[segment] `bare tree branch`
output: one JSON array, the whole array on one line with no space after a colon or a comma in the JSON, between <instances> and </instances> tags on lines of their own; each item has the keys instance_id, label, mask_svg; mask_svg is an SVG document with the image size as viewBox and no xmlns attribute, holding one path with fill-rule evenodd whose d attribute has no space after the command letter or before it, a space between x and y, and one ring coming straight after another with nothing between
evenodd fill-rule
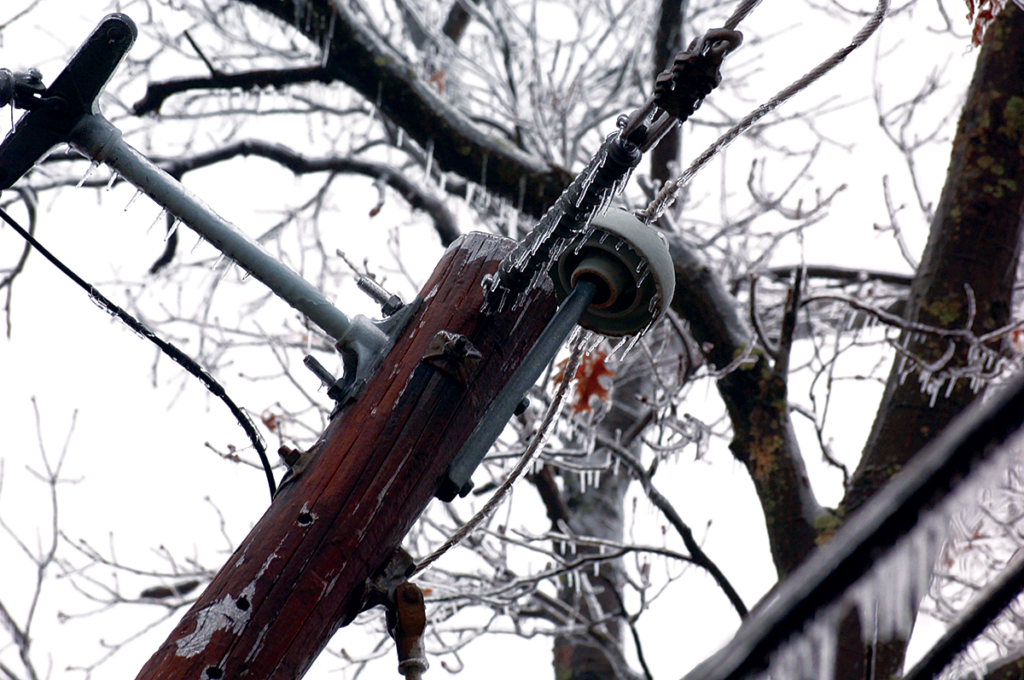
<instances>
[{"instance_id":1,"label":"bare tree branch","mask_svg":"<svg viewBox=\"0 0 1024 680\"><path fill-rule=\"evenodd\" d=\"M315 42L323 45L327 55L325 67L331 77L349 85L409 134L423 149L434 147L434 159L440 168L479 183L492 193L508 200L522 212L536 216L544 212L573 178L567 170L552 165L517 148L506 140L486 134L440 95L432 85L419 79L414 68L353 15L347 3L317 0L300 3L294 0L244 0L248 4L265 11L294 26Z\"/></svg>"},{"instance_id":2,"label":"bare tree branch","mask_svg":"<svg viewBox=\"0 0 1024 680\"><path fill-rule=\"evenodd\" d=\"M434 221L434 225L442 244L447 247L459 237L460 233L454 217L443 202L409 179L398 170L386 164L350 157L308 158L282 145L255 140L244 140L207 153L193 156L162 160L159 164L173 176L180 177L189 171L208 166L239 156L257 156L276 162L297 175L325 172L334 173L359 174L383 181L401 195L413 209L426 212Z\"/></svg>"},{"instance_id":3,"label":"bare tree branch","mask_svg":"<svg viewBox=\"0 0 1024 680\"><path fill-rule=\"evenodd\" d=\"M717 565L706 554L696 541L690 528L682 519L671 503L654 487L651 475L628 450L610 440L599 438L599 444L607 448L628 467L640 482L647 496L673 526L682 539L694 562L708 572L722 590L740 617L744 618L748 614L748 609L731 583Z\"/></svg>"},{"instance_id":4,"label":"bare tree branch","mask_svg":"<svg viewBox=\"0 0 1024 680\"><path fill-rule=\"evenodd\" d=\"M772 373L766 354L751 346L754 334L742 318L735 300L720 281L679 236L669 235L668 241L676 273L676 290L671 309L689 321L694 337L702 347L709 362L720 368L735 367L717 380L717 386L726 404L733 427L732 453L747 469L755 485L765 516L773 558L780 578L792 572L816 546L815 520L823 512L813 495L790 418L785 380Z\"/></svg>"}]
</instances>

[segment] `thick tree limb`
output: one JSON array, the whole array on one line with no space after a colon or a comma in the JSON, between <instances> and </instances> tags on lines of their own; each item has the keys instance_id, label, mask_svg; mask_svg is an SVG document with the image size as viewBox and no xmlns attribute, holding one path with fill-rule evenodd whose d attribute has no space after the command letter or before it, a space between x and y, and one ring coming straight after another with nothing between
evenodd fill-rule
<instances>
[{"instance_id":1,"label":"thick tree limb","mask_svg":"<svg viewBox=\"0 0 1024 680\"><path fill-rule=\"evenodd\" d=\"M683 38L683 24L689 4L688 0L661 0L656 28L653 53L653 72L655 77L668 67L675 55L686 47ZM678 163L682 139L682 126L675 126L650 153L651 178L662 184L670 180L678 171Z\"/></svg>"},{"instance_id":2,"label":"thick tree limb","mask_svg":"<svg viewBox=\"0 0 1024 680\"><path fill-rule=\"evenodd\" d=\"M321 66L308 66L286 69L267 69L228 74L224 73L214 73L208 76L176 79L167 81L150 83L143 97L133 105L133 114L139 116L158 112L165 101L173 95L195 90L240 89L244 91L272 87L280 89L290 85L313 82L329 83L335 80L327 69Z\"/></svg>"},{"instance_id":3,"label":"thick tree limb","mask_svg":"<svg viewBox=\"0 0 1024 680\"><path fill-rule=\"evenodd\" d=\"M402 196L413 209L423 211L431 217L442 244L446 247L452 244L460 235L455 219L443 202L406 177L398 170L385 164L349 157L308 158L282 145L254 140L244 140L206 153L193 156L160 161L160 165L172 176L181 177L184 173L241 156L258 156L276 162L297 175L324 172L365 175L384 182Z\"/></svg>"},{"instance_id":4,"label":"thick tree limb","mask_svg":"<svg viewBox=\"0 0 1024 680\"><path fill-rule=\"evenodd\" d=\"M1009 2L987 32L954 139L950 166L922 260L912 284L904 318L934 327L971 330L978 336L1006 325L1010 317L1012 294L1022 234L1021 206L1024 201L1024 98L1020 93L1019 75L1024 71L1024 11ZM960 380L934 401L915 376L906 376L902 360L896 359L861 460L839 510L846 515L862 505L916 453L977 397L968 380ZM844 625L838 644L850 663L837 664L840 679L859 680L865 676L888 677L901 671L906 643L897 639L874 650L870 669L863 659L860 628L852 617ZM902 339L910 353L932 363L947 353L948 340L932 335L919 336L905 331ZM960 369L971 359L962 344L948 366ZM964 285L969 284L978 305L969 304Z\"/></svg>"},{"instance_id":5,"label":"thick tree limb","mask_svg":"<svg viewBox=\"0 0 1024 680\"><path fill-rule=\"evenodd\" d=\"M773 559L781 579L792 572L816 546L815 520L823 512L813 495L790 419L785 378L773 373L768 357L752 345L754 334L740 314L735 300L680 236L668 235L668 241L676 272L676 292L671 307L678 314L689 321L694 338L703 346L706 358L719 369L737 365L718 379L717 385L728 410L734 433L730 447L735 457L745 465L753 481L764 512Z\"/></svg>"},{"instance_id":6,"label":"thick tree limb","mask_svg":"<svg viewBox=\"0 0 1024 680\"><path fill-rule=\"evenodd\" d=\"M817 265L799 266L793 265L791 266L778 266L767 268L764 272L779 280L790 280L795 270L803 269L805 276L809 279L813 278L830 279L847 283L855 283L863 281L877 281L902 286L910 286L913 276L888 272L832 266Z\"/></svg>"},{"instance_id":7,"label":"thick tree limb","mask_svg":"<svg viewBox=\"0 0 1024 680\"><path fill-rule=\"evenodd\" d=\"M483 185L491 192L510 201L523 212L537 217L549 207L573 178L569 172L522 151L504 139L486 134L465 115L440 96L432 85L419 79L413 66L370 31L351 12L347 3L313 0L299 3L294 0L244 0L247 4L267 12L296 28L327 51L326 68L331 78L348 84L425 148L434 147L434 161L443 169Z\"/></svg>"},{"instance_id":8,"label":"thick tree limb","mask_svg":"<svg viewBox=\"0 0 1024 680\"><path fill-rule=\"evenodd\" d=\"M557 528L560 522L568 523L571 519L569 508L559 489L552 470L552 466L545 464L538 472L527 475L527 479L532 483L537 490L553 528Z\"/></svg>"},{"instance_id":9,"label":"thick tree limb","mask_svg":"<svg viewBox=\"0 0 1024 680\"><path fill-rule=\"evenodd\" d=\"M949 171L919 270L914 278L905 315L908 320L940 328L965 328L970 311L963 284L969 284L978 303L972 331L978 336L1008 324L1022 230L1021 207L1024 200L1024 98L1019 93L1019 74L1024 71L1024 12L1010 3L995 21L985 39L954 142ZM977 396L964 380L932 405L930 395L923 392L917 379L903 377L898 361L888 380L879 413L842 508L852 512ZM948 350L944 338L926 337L907 346L909 352L933 362ZM967 362L962 354L956 360L961 366Z\"/></svg>"}]
</instances>

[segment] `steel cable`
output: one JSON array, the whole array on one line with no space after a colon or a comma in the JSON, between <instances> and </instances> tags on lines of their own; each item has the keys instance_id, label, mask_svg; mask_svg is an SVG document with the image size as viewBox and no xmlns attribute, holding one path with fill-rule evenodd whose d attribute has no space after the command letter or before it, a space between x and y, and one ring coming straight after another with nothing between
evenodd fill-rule
<instances>
[{"instance_id":1,"label":"steel cable","mask_svg":"<svg viewBox=\"0 0 1024 680\"><path fill-rule=\"evenodd\" d=\"M141 336L155 344L165 354L202 382L205 387L225 404L245 432L257 453L265 472L272 499L276 491L276 484L266 450L259 435L247 414L238 407L228 395L222 385L195 361L172 344L156 336L151 330L130 314L105 297L93 286L83 279L49 251L3 209L0 207L0 217L7 223L36 250L80 287L102 308Z\"/></svg>"}]
</instances>

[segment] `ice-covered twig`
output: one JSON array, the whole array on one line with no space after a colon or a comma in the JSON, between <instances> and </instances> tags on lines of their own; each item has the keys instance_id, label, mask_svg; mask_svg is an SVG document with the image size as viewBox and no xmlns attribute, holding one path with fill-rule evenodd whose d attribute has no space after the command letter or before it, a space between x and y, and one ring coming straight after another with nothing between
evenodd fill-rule
<instances>
[{"instance_id":1,"label":"ice-covered twig","mask_svg":"<svg viewBox=\"0 0 1024 680\"><path fill-rule=\"evenodd\" d=\"M764 329L760 316L757 309L757 289L758 275L751 273L749 280L749 315L756 334L769 357L774 360L778 358L778 345L771 341Z\"/></svg>"},{"instance_id":2,"label":"ice-covered twig","mask_svg":"<svg viewBox=\"0 0 1024 680\"><path fill-rule=\"evenodd\" d=\"M801 289L803 281L803 270L798 267L795 271L794 281L788 292L785 304L781 331L778 346L778 350L773 372L778 376L785 380L789 372L789 360L797 323L797 316L801 307L800 303Z\"/></svg>"},{"instance_id":3,"label":"ice-covered twig","mask_svg":"<svg viewBox=\"0 0 1024 680\"><path fill-rule=\"evenodd\" d=\"M695 564L706 570L719 586L741 618L747 615L748 610L741 597L721 570L704 552L694 537L692 531L668 500L654 486L650 474L629 450L610 440L599 438L598 443L607 448L624 464L628 467L641 483L645 493L651 501L664 515L681 537Z\"/></svg>"}]
</instances>

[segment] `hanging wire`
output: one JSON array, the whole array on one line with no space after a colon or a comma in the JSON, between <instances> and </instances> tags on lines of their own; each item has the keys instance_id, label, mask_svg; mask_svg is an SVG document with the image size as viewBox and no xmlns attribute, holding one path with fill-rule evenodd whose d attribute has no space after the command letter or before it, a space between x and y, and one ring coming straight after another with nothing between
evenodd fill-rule
<instances>
[{"instance_id":1,"label":"hanging wire","mask_svg":"<svg viewBox=\"0 0 1024 680\"><path fill-rule=\"evenodd\" d=\"M647 207L636 212L636 216L647 224L657 221L675 201L678 193L708 162L740 135L744 133L756 122L840 64L853 51L862 45L879 27L888 13L889 0L879 0L876 9L867 22L848 45L836 52L804 76L782 90L766 102L751 112L726 132L707 149L678 177L666 183ZM759 0L745 0L725 25L732 29L757 5Z\"/></svg>"},{"instance_id":2,"label":"hanging wire","mask_svg":"<svg viewBox=\"0 0 1024 680\"><path fill-rule=\"evenodd\" d=\"M737 7L722 28L731 30L735 30L742 21L760 4L761 0L743 0Z\"/></svg>"},{"instance_id":3,"label":"hanging wire","mask_svg":"<svg viewBox=\"0 0 1024 680\"><path fill-rule=\"evenodd\" d=\"M409 578L423 571L447 552L456 546L490 516L506 497L514 484L535 458L546 439L547 432L560 412L568 387L576 373L583 356L587 350L589 333L578 334L563 372L563 377L537 431L514 468L509 473L481 510L462 526L440 547L419 563Z\"/></svg>"},{"instance_id":4,"label":"hanging wire","mask_svg":"<svg viewBox=\"0 0 1024 680\"><path fill-rule=\"evenodd\" d=\"M62 272L88 293L90 297L106 311L143 337L151 341L165 354L202 382L205 387L215 396L222 400L245 432L257 453L265 472L272 499L276 491L276 484L266 450L260 437L248 415L239 408L227 394L223 386L195 361L172 344L158 337L147 327L127 312L101 294L97 289L79 276L43 246L2 208L0 208L0 217L34 248Z\"/></svg>"}]
</instances>

